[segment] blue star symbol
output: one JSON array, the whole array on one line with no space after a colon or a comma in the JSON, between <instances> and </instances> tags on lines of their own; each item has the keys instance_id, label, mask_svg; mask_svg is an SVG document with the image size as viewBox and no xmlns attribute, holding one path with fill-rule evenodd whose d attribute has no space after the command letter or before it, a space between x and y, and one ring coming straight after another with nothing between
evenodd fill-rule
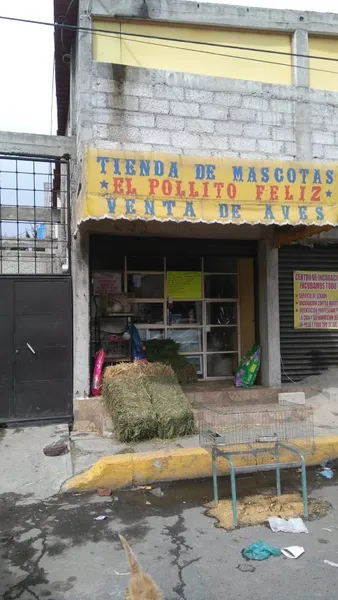
<instances>
[{"instance_id":1,"label":"blue star symbol","mask_svg":"<svg viewBox=\"0 0 338 600\"><path fill-rule=\"evenodd\" d=\"M333 191L329 190L326 192L326 196L330 198L331 198L332 194L332 192Z\"/></svg>"},{"instance_id":2,"label":"blue star symbol","mask_svg":"<svg viewBox=\"0 0 338 600\"><path fill-rule=\"evenodd\" d=\"M108 182L104 180L100 182L101 188L102 189L108 189Z\"/></svg>"}]
</instances>

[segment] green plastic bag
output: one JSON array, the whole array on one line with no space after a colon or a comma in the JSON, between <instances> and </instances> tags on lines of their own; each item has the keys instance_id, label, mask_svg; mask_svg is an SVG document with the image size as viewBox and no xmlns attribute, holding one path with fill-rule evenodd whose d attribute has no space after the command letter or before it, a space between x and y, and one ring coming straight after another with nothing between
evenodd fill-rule
<instances>
[{"instance_id":1,"label":"green plastic bag","mask_svg":"<svg viewBox=\"0 0 338 600\"><path fill-rule=\"evenodd\" d=\"M249 560L260 560L258 561L264 560L272 556L281 556L281 549L273 546L263 541L260 540L256 542L243 549L242 552L243 557Z\"/></svg>"},{"instance_id":2,"label":"green plastic bag","mask_svg":"<svg viewBox=\"0 0 338 600\"><path fill-rule=\"evenodd\" d=\"M261 346L255 344L250 351L242 358L238 367L236 371L235 378L234 382L236 387L249 387L253 386L257 376L260 367L261 357Z\"/></svg>"}]
</instances>

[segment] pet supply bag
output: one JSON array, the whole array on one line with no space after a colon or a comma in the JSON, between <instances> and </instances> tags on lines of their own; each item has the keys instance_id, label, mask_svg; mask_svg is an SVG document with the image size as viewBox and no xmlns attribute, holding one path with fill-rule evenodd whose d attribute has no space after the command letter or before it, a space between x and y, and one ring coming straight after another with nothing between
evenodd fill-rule
<instances>
[{"instance_id":1,"label":"pet supply bag","mask_svg":"<svg viewBox=\"0 0 338 600\"><path fill-rule=\"evenodd\" d=\"M261 359L261 346L255 344L250 351L242 358L238 367L236 371L234 382L236 387L249 387L253 386L257 376L260 365Z\"/></svg>"}]
</instances>

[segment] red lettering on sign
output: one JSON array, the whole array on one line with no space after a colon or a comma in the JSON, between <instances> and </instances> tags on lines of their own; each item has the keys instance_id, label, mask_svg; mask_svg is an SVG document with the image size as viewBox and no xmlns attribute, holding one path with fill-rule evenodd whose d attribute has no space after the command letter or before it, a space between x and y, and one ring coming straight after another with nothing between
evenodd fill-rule
<instances>
[{"instance_id":1,"label":"red lettering on sign","mask_svg":"<svg viewBox=\"0 0 338 600\"><path fill-rule=\"evenodd\" d=\"M299 201L305 201L305 194L306 188L305 186L301 186L300 189L300 194Z\"/></svg>"},{"instance_id":2,"label":"red lettering on sign","mask_svg":"<svg viewBox=\"0 0 338 600\"><path fill-rule=\"evenodd\" d=\"M130 195L135 196L137 193L135 187L133 187L132 182L132 178L126 178L127 188L127 194Z\"/></svg>"},{"instance_id":3,"label":"red lettering on sign","mask_svg":"<svg viewBox=\"0 0 338 600\"><path fill-rule=\"evenodd\" d=\"M279 186L275 185L271 185L273 186L270 186L270 199L271 201L275 200L279 200L278 195Z\"/></svg>"},{"instance_id":4,"label":"red lettering on sign","mask_svg":"<svg viewBox=\"0 0 338 600\"><path fill-rule=\"evenodd\" d=\"M230 199L235 199L237 194L237 189L235 185L236 184L230 183L232 184L228 184L227 189L227 194Z\"/></svg>"},{"instance_id":5,"label":"red lettering on sign","mask_svg":"<svg viewBox=\"0 0 338 600\"><path fill-rule=\"evenodd\" d=\"M189 197L195 198L193 197L199 197L199 195L198 191L195 190L195 181L190 181L189 184Z\"/></svg>"},{"instance_id":6,"label":"red lettering on sign","mask_svg":"<svg viewBox=\"0 0 338 600\"><path fill-rule=\"evenodd\" d=\"M203 182L203 197L205 198L209 197L208 189L209 187L209 182Z\"/></svg>"},{"instance_id":7,"label":"red lettering on sign","mask_svg":"<svg viewBox=\"0 0 338 600\"><path fill-rule=\"evenodd\" d=\"M217 192L216 198L221 198L221 191L224 187L224 183L222 182L216 182L215 181L214 186Z\"/></svg>"},{"instance_id":8,"label":"red lettering on sign","mask_svg":"<svg viewBox=\"0 0 338 600\"><path fill-rule=\"evenodd\" d=\"M313 186L312 189L311 201L315 201L320 202L321 198L320 199L321 186Z\"/></svg>"},{"instance_id":9,"label":"red lettering on sign","mask_svg":"<svg viewBox=\"0 0 338 600\"><path fill-rule=\"evenodd\" d=\"M164 180L162 184L162 191L165 196L169 196L172 195L172 184L170 180Z\"/></svg>"},{"instance_id":10,"label":"red lettering on sign","mask_svg":"<svg viewBox=\"0 0 338 600\"><path fill-rule=\"evenodd\" d=\"M256 200L260 201L261 199L262 201L263 192L264 194L265 186L263 185L256 185Z\"/></svg>"},{"instance_id":11,"label":"red lettering on sign","mask_svg":"<svg viewBox=\"0 0 338 600\"><path fill-rule=\"evenodd\" d=\"M290 187L291 186L287 185L285 187L285 200L287 201L291 201L295 198L294 197L290 192Z\"/></svg>"},{"instance_id":12,"label":"red lettering on sign","mask_svg":"<svg viewBox=\"0 0 338 600\"><path fill-rule=\"evenodd\" d=\"M186 195L184 190L182 190L182 181L176 181L176 196L179 197L185 197L185 195Z\"/></svg>"},{"instance_id":13,"label":"red lettering on sign","mask_svg":"<svg viewBox=\"0 0 338 600\"><path fill-rule=\"evenodd\" d=\"M117 178L113 178L114 192L114 193L118 194L122 194L124 193L123 191L122 184L124 180L120 177L115 177Z\"/></svg>"},{"instance_id":14,"label":"red lettering on sign","mask_svg":"<svg viewBox=\"0 0 338 600\"><path fill-rule=\"evenodd\" d=\"M159 180L157 179L149 179L149 195L153 195L155 194L155 190L159 187Z\"/></svg>"}]
</instances>

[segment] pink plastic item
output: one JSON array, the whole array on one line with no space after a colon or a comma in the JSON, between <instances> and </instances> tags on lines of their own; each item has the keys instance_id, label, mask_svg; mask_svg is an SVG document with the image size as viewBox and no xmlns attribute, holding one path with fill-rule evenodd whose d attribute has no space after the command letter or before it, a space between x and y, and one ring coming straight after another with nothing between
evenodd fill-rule
<instances>
[{"instance_id":1,"label":"pink plastic item","mask_svg":"<svg viewBox=\"0 0 338 600\"><path fill-rule=\"evenodd\" d=\"M103 348L97 353L96 357L93 374L92 383L92 392L93 396L98 396L101 394L102 382L102 371L104 362L105 354Z\"/></svg>"}]
</instances>

